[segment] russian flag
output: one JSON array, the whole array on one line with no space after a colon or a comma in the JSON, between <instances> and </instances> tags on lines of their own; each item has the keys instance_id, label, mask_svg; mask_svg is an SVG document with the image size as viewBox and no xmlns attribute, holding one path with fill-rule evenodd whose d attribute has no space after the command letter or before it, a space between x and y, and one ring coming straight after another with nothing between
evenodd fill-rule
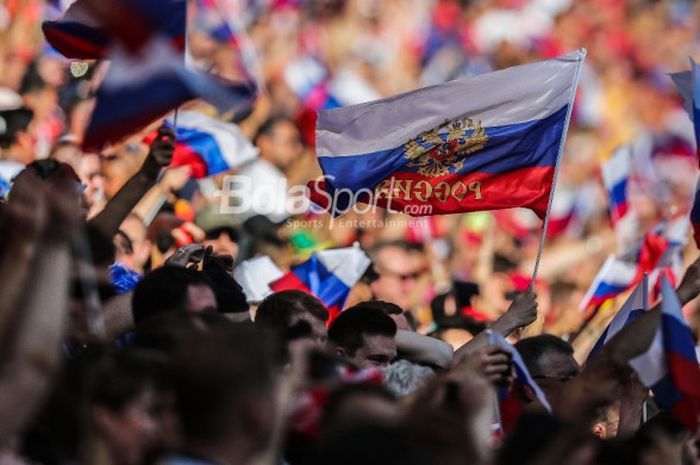
<instances>
[{"instance_id":1,"label":"russian flag","mask_svg":"<svg viewBox=\"0 0 700 465\"><path fill-rule=\"evenodd\" d=\"M513 371L514 372L513 383L510 387L498 389L499 411L501 424L505 433L509 432L522 414L524 406L518 395L525 387L529 388L535 395L538 400L550 414L551 408L544 393L532 378L522 358L516 349L503 338L500 334L487 329L487 334L489 343L497 346L510 353L512 357Z\"/></svg>"},{"instance_id":2,"label":"russian flag","mask_svg":"<svg viewBox=\"0 0 700 465\"><path fill-rule=\"evenodd\" d=\"M292 268L292 270L279 279L268 285L274 292L293 289L301 290L317 297L327 308L329 312L329 325L341 311L352 286L358 282L369 266L371 262L365 253L357 246L352 247L317 251L305 262Z\"/></svg>"},{"instance_id":3,"label":"russian flag","mask_svg":"<svg viewBox=\"0 0 700 465\"><path fill-rule=\"evenodd\" d=\"M642 281L634 290L606 328L590 352L587 359L589 361L599 352L606 343L610 340L624 327L640 316L644 311L648 310L648 278L646 275Z\"/></svg>"},{"instance_id":4,"label":"russian flag","mask_svg":"<svg viewBox=\"0 0 700 465\"><path fill-rule=\"evenodd\" d=\"M97 93L97 102L83 140L83 145L86 150L93 151L108 143L116 142L143 129L147 125L167 114L180 105L193 99L202 98L218 106L221 112L249 106L256 96L255 86L250 84L225 84L211 76L194 72L186 68L184 62L165 40L153 40L137 55L132 55L119 50L111 56L112 61L106 76Z\"/></svg>"},{"instance_id":5,"label":"russian flag","mask_svg":"<svg viewBox=\"0 0 700 465\"><path fill-rule=\"evenodd\" d=\"M316 149L319 163L324 173L325 184L310 182L312 200L322 206L333 205L333 215L342 214L359 201L368 201L382 207L418 216L519 207L530 208L542 218L546 213L556 167L565 136L581 65L585 56L585 49L562 57L432 86L385 99L338 109L319 111L316 129Z\"/></svg>"},{"instance_id":6,"label":"russian flag","mask_svg":"<svg viewBox=\"0 0 700 465\"><path fill-rule=\"evenodd\" d=\"M598 273L595 278L580 304L579 309L583 311L591 307L595 307L625 291L637 282L637 266L617 259L611 255L607 259Z\"/></svg>"},{"instance_id":7,"label":"russian flag","mask_svg":"<svg viewBox=\"0 0 700 465\"><path fill-rule=\"evenodd\" d=\"M680 302L673 288L666 279L662 278L661 324L647 352L629 361L644 385L652 389L655 399L661 408L667 409L692 432L697 430L700 407L700 370L696 356L692 334L683 317Z\"/></svg>"},{"instance_id":8,"label":"russian flag","mask_svg":"<svg viewBox=\"0 0 700 465\"><path fill-rule=\"evenodd\" d=\"M608 161L602 165L601 169L605 187L609 196L610 206L609 206L612 223L615 225L627 214L629 207L627 191L628 182L632 167L631 147L628 145L623 145L616 150Z\"/></svg>"},{"instance_id":9,"label":"russian flag","mask_svg":"<svg viewBox=\"0 0 700 465\"><path fill-rule=\"evenodd\" d=\"M186 3L181 0L120 0L113 3L120 6L119 12L131 12L131 21L122 21L116 30L105 25L103 17L92 7L93 0L76 0L66 11L62 18L52 21L42 22L42 29L48 43L67 58L85 60L106 58L109 47L114 43L114 37L126 38L131 41L133 37L147 37L154 32L163 33L171 42L176 49L183 52L185 48L186 14ZM143 29L135 32L136 27Z\"/></svg>"},{"instance_id":10,"label":"russian flag","mask_svg":"<svg viewBox=\"0 0 700 465\"><path fill-rule=\"evenodd\" d=\"M696 151L700 163L700 68L696 62L691 59L691 72L673 73L671 76L677 88L683 97L685 102L685 107L689 114L694 126L696 145ZM690 221L692 225L694 233L694 239L698 248L700 248L700 180L697 185L690 214Z\"/></svg>"},{"instance_id":11,"label":"russian flag","mask_svg":"<svg viewBox=\"0 0 700 465\"><path fill-rule=\"evenodd\" d=\"M191 166L191 175L195 178L203 178L234 169L258 157L258 149L252 145L235 124L213 119L201 113L193 111L178 111L175 129L176 133L175 147L171 167L184 166ZM147 138L146 143L151 143L152 135ZM170 118L169 122L174 125L174 118Z\"/></svg>"}]
</instances>

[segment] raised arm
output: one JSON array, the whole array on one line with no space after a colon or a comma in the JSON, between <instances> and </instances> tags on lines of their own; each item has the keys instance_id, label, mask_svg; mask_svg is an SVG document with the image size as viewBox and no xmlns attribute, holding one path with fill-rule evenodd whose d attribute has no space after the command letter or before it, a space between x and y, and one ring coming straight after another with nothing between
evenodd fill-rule
<instances>
[{"instance_id":1,"label":"raised arm","mask_svg":"<svg viewBox=\"0 0 700 465\"><path fill-rule=\"evenodd\" d=\"M527 291L516 296L507 311L500 317L492 323L490 329L506 337L519 328L525 327L535 321L537 317L537 307L536 294L531 291ZM488 339L484 331L456 351L454 357L454 362L459 362L465 355L486 347L488 344Z\"/></svg>"},{"instance_id":2,"label":"raised arm","mask_svg":"<svg viewBox=\"0 0 700 465\"><path fill-rule=\"evenodd\" d=\"M103 210L90 220L90 225L94 226L106 237L113 237L120 225L141 199L156 182L161 169L169 165L172 159L174 148L174 131L164 126L158 130L158 135L151 145L150 151L140 170L134 175L127 182L107 204Z\"/></svg>"},{"instance_id":3,"label":"raised arm","mask_svg":"<svg viewBox=\"0 0 700 465\"><path fill-rule=\"evenodd\" d=\"M12 335L0 367L0 416L4 419L0 426L0 445L21 429L45 396L59 367L62 353L61 345L65 336L68 317L67 306L69 277L71 270L70 239L77 224L80 209L73 184L49 189L45 185L34 194L38 196L43 196L48 207L39 247L27 280L22 286L23 298L13 312L12 323Z\"/></svg>"}]
</instances>

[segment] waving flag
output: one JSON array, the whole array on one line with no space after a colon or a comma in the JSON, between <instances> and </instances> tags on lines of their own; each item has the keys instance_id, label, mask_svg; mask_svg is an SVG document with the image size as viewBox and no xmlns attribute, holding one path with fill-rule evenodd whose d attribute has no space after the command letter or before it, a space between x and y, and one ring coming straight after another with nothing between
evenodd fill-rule
<instances>
[{"instance_id":1,"label":"waving flag","mask_svg":"<svg viewBox=\"0 0 700 465\"><path fill-rule=\"evenodd\" d=\"M316 137L318 159L325 176L325 184L315 183L310 184L312 201L323 206L333 205L333 215L342 214L359 200L417 216L518 207L530 208L542 218L546 212L560 151L563 145L580 69L586 51L578 51L565 56L425 88L385 99L318 113Z\"/></svg>"},{"instance_id":2,"label":"waving flag","mask_svg":"<svg viewBox=\"0 0 700 465\"><path fill-rule=\"evenodd\" d=\"M612 339L622 328L640 316L644 311L648 310L648 278L646 275L631 294L604 331L588 355L588 360L592 359L608 341Z\"/></svg>"},{"instance_id":3,"label":"waving flag","mask_svg":"<svg viewBox=\"0 0 700 465\"><path fill-rule=\"evenodd\" d=\"M340 312L351 289L358 282L369 266L371 262L365 253L357 246L345 248L333 249L314 252L307 261L292 268L290 272L268 285L275 292L284 290L295 289L309 293L317 297L329 310L329 325Z\"/></svg>"},{"instance_id":4,"label":"waving flag","mask_svg":"<svg viewBox=\"0 0 700 465\"><path fill-rule=\"evenodd\" d=\"M607 300L615 297L628 289L635 284L637 275L637 266L624 262L610 255L596 276L594 280L579 306L579 309L583 311L591 307L599 306Z\"/></svg>"},{"instance_id":5,"label":"waving flag","mask_svg":"<svg viewBox=\"0 0 700 465\"><path fill-rule=\"evenodd\" d=\"M610 213L613 224L617 224L627 213L629 208L627 188L632 166L631 147L626 145L617 149L609 160L603 164L601 169L605 187L609 195L610 207Z\"/></svg>"},{"instance_id":6,"label":"waving flag","mask_svg":"<svg viewBox=\"0 0 700 465\"><path fill-rule=\"evenodd\" d=\"M696 150L700 162L700 68L696 62L691 59L691 72L674 73L671 76L678 89L685 101L685 106L694 124L695 137L696 141ZM700 182L699 180L696 190L690 215L690 220L693 228L696 245L700 248Z\"/></svg>"},{"instance_id":7,"label":"waving flag","mask_svg":"<svg viewBox=\"0 0 700 465\"><path fill-rule=\"evenodd\" d=\"M109 142L115 142L139 131L157 119L164 116L180 105L190 100L201 98L218 105L221 111L247 106L254 100L256 91L254 86L245 84L237 85L224 85L212 77L187 70L183 62L166 42L156 40L149 43L139 55L120 53L113 55L110 68L97 93L97 102L83 140L83 145L86 150L94 150Z\"/></svg>"},{"instance_id":8,"label":"waving flag","mask_svg":"<svg viewBox=\"0 0 700 465\"><path fill-rule=\"evenodd\" d=\"M667 409L692 432L697 430L700 407L700 370L698 366L692 334L683 317L680 302L673 288L666 279L662 279L661 324L647 352L629 362L645 386L651 388L660 407Z\"/></svg>"},{"instance_id":9,"label":"waving flag","mask_svg":"<svg viewBox=\"0 0 700 465\"><path fill-rule=\"evenodd\" d=\"M234 278L241 286L249 303L258 303L273 292L268 283L278 280L285 275L274 263L269 256L264 256L258 256L241 262L234 270Z\"/></svg>"},{"instance_id":10,"label":"waving flag","mask_svg":"<svg viewBox=\"0 0 700 465\"><path fill-rule=\"evenodd\" d=\"M186 2L179 0L124 0L114 1L115 5L124 7L113 11L137 11L131 15L137 19L120 23L117 30L110 29L104 22L104 17L94 10L91 0L77 0L66 11L62 18L52 21L45 21L41 26L48 43L67 58L78 59L101 59L106 57L108 48L114 44L115 37L145 37L154 32L162 32L171 42L178 51L184 51L185 45L186 17ZM134 31L136 27L143 28L145 31Z\"/></svg>"},{"instance_id":11,"label":"waving flag","mask_svg":"<svg viewBox=\"0 0 700 465\"><path fill-rule=\"evenodd\" d=\"M500 416L504 432L509 432L515 424L523 411L523 406L518 394L526 387L534 393L537 399L544 407L547 411L551 413L551 408L544 393L535 382L531 376L528 369L517 350L503 338L500 334L487 329L487 334L489 343L497 346L510 353L512 357L513 369L514 372L513 383L510 387L499 389L498 395Z\"/></svg>"},{"instance_id":12,"label":"waving flag","mask_svg":"<svg viewBox=\"0 0 700 465\"><path fill-rule=\"evenodd\" d=\"M210 176L236 168L252 160L258 156L258 149L251 144L236 125L211 118L201 113L193 111L179 111L177 117L175 149L171 166L190 166L192 176L196 178L202 178ZM154 136L150 136L146 141L148 143Z\"/></svg>"}]
</instances>

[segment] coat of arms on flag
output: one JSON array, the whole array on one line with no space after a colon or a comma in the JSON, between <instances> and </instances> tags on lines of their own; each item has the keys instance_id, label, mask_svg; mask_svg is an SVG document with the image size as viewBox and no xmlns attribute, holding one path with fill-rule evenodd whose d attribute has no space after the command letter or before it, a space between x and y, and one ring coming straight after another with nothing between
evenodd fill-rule
<instances>
[{"instance_id":1,"label":"coat of arms on flag","mask_svg":"<svg viewBox=\"0 0 700 465\"><path fill-rule=\"evenodd\" d=\"M405 155L410 161L407 166L418 168L418 173L431 177L439 177L459 171L464 165L464 157L481 149L485 146L489 139L480 121L474 122L469 118L461 118L453 121L446 121L434 130L424 132L404 145Z\"/></svg>"}]
</instances>

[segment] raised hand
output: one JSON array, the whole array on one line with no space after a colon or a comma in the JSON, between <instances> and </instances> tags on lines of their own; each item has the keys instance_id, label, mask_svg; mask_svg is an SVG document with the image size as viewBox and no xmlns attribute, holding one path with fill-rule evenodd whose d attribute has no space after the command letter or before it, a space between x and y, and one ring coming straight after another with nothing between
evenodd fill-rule
<instances>
[{"instance_id":1,"label":"raised hand","mask_svg":"<svg viewBox=\"0 0 700 465\"><path fill-rule=\"evenodd\" d=\"M176 135L173 129L163 125L158 130L158 134L151 144L149 153L141 169L144 174L154 179L157 177L161 169L170 165L175 148L175 139Z\"/></svg>"},{"instance_id":2,"label":"raised hand","mask_svg":"<svg viewBox=\"0 0 700 465\"><path fill-rule=\"evenodd\" d=\"M538 306L535 293L531 291L527 291L517 295L513 300L506 313L501 318L510 326L514 329L524 327L532 323L536 320Z\"/></svg>"}]
</instances>

